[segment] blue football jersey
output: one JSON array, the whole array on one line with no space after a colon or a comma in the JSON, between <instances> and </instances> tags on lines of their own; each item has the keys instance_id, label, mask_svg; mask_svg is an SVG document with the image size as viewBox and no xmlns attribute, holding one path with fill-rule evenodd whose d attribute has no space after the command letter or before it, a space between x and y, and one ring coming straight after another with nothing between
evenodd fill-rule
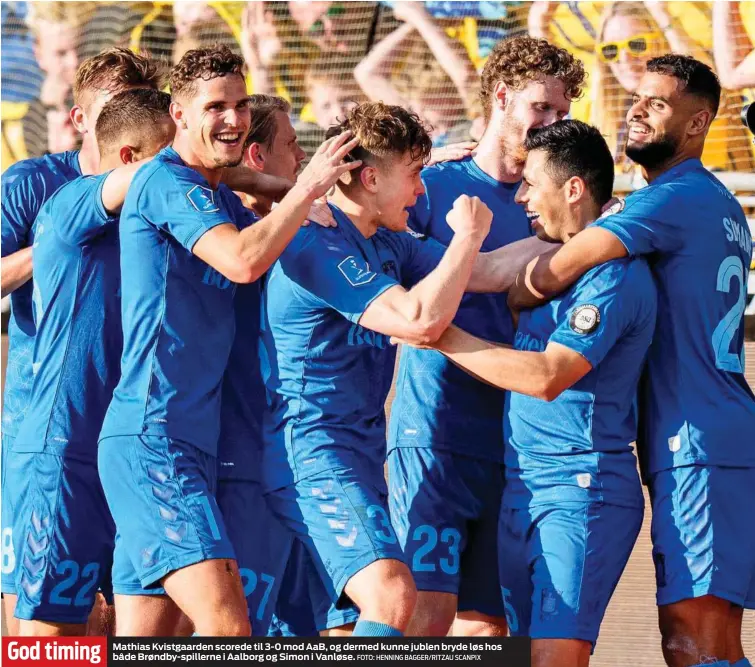
<instances>
[{"instance_id":1,"label":"blue football jersey","mask_svg":"<svg viewBox=\"0 0 755 667\"><path fill-rule=\"evenodd\" d=\"M34 236L34 222L42 206L60 186L81 175L77 150L20 161L8 168L2 175L2 257L7 256L33 244ZM12 292L11 299L11 313L8 328L9 341L2 420L3 434L10 437L15 437L27 410L32 382L32 359L35 331L32 307L32 280Z\"/></svg>"},{"instance_id":2,"label":"blue football jersey","mask_svg":"<svg viewBox=\"0 0 755 667\"><path fill-rule=\"evenodd\" d=\"M373 299L395 285L412 286L436 267L445 249L432 240L381 229L367 240L342 211L331 205L338 228L303 227L269 272L264 292L263 331L263 369L271 411L265 418L264 484L269 489L280 488L327 469L367 457L377 476L382 476L385 456L385 422L384 407L394 372L395 350L387 337L359 326L358 321Z\"/></svg>"},{"instance_id":3,"label":"blue football jersey","mask_svg":"<svg viewBox=\"0 0 755 667\"><path fill-rule=\"evenodd\" d=\"M101 191L108 174L78 178L62 186L42 207L35 224L33 293L36 334L33 357L34 374L29 407L16 439L16 451L47 451L94 458L97 454L96 444L104 416L120 373L120 356L122 345L120 310L120 277L117 217L109 215L102 204Z\"/></svg>"},{"instance_id":4,"label":"blue football jersey","mask_svg":"<svg viewBox=\"0 0 755 667\"><path fill-rule=\"evenodd\" d=\"M639 449L646 473L692 464L755 466L755 399L744 375L744 311L752 246L751 237L742 207L720 182L696 160L688 160L657 178L651 185L627 197L622 210L599 220L597 224L617 235L632 256L646 255L658 286L659 307L656 329L648 360L648 376L643 379Z\"/></svg>"},{"instance_id":5,"label":"blue football jersey","mask_svg":"<svg viewBox=\"0 0 755 667\"><path fill-rule=\"evenodd\" d=\"M515 340L516 350L543 351L549 342L561 344L581 354L593 367L589 373L551 402L512 392L507 397L504 426L506 442L506 482L503 495L507 506L524 508L539 503L593 500L628 506L641 505L643 501L631 445L637 434L636 394L640 376L654 330L657 306L656 292L651 273L644 260L624 258L600 265L590 270L564 294L537 309L522 312Z\"/></svg>"},{"instance_id":6,"label":"blue football jersey","mask_svg":"<svg viewBox=\"0 0 755 667\"><path fill-rule=\"evenodd\" d=\"M267 409L265 387L261 372L259 346L261 306L260 297L260 280L247 285L238 285L234 301L236 332L222 386L220 439L218 445L218 479L238 479L250 481L261 481L262 441L262 427L263 415Z\"/></svg>"},{"instance_id":7,"label":"blue football jersey","mask_svg":"<svg viewBox=\"0 0 755 667\"><path fill-rule=\"evenodd\" d=\"M503 434L502 429L504 392L476 380L453 364L437 351L406 347L402 349L389 430L389 450L395 447L428 447L496 461L503 461ZM481 248L485 253L532 235L531 226L522 207L513 201L519 184L502 183L490 177L479 168L472 157L458 162L447 162L425 169L422 176L426 191L411 211L409 224L414 229L448 246L454 234L446 221L446 216L461 193L479 197L494 213L491 229ZM484 339L507 344L513 343L514 331L506 294L465 294L453 323Z\"/></svg>"},{"instance_id":8,"label":"blue football jersey","mask_svg":"<svg viewBox=\"0 0 755 667\"><path fill-rule=\"evenodd\" d=\"M120 228L122 291L123 351L121 365L122 376L116 388L104 422L101 437L145 434L168 437L186 442L214 456L219 436L221 386L234 336L235 322L233 303L235 284L193 254L192 247L208 230L226 222L243 226L251 215L233 192L223 185L213 190L202 175L186 165L172 148L166 148L137 172L129 189L121 214Z\"/></svg>"}]
</instances>

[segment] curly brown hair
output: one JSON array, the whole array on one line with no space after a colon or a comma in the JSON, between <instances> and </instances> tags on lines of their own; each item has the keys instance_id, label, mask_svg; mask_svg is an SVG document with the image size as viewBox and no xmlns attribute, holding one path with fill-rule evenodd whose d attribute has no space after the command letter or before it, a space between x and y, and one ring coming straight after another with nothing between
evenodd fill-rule
<instances>
[{"instance_id":1,"label":"curly brown hair","mask_svg":"<svg viewBox=\"0 0 755 667\"><path fill-rule=\"evenodd\" d=\"M74 103L86 108L91 102L93 95L100 91L118 93L133 87L143 88L160 89L164 81L164 76L158 63L145 56L133 52L125 48L116 47L105 50L96 55L85 60L77 70L73 87Z\"/></svg>"},{"instance_id":2,"label":"curly brown hair","mask_svg":"<svg viewBox=\"0 0 755 667\"><path fill-rule=\"evenodd\" d=\"M352 150L347 159L358 160L369 163L409 153L412 161L421 160L426 163L433 145L427 128L417 115L400 106L388 105L381 102L370 102L358 105L349 111L344 119L337 125L330 127L326 134L326 139L348 130L360 141L357 147Z\"/></svg>"},{"instance_id":3,"label":"curly brown hair","mask_svg":"<svg viewBox=\"0 0 755 667\"><path fill-rule=\"evenodd\" d=\"M217 77L224 77L230 75L237 75L243 78L245 74L245 66L243 58L237 55L226 45L209 48L194 49L186 52L178 63L170 71L170 84L171 94L174 98L183 97L191 97L196 94L196 80L201 79L207 81Z\"/></svg>"},{"instance_id":4,"label":"curly brown hair","mask_svg":"<svg viewBox=\"0 0 755 667\"><path fill-rule=\"evenodd\" d=\"M529 82L547 76L552 76L562 81L565 85L567 99L574 100L581 96L586 76L583 64L566 50L551 44L547 41L526 36L521 36L504 40L498 43L490 55L483 70L481 78L480 100L483 106L485 119L489 120L492 107L492 95L499 81L516 90L520 90Z\"/></svg>"}]
</instances>

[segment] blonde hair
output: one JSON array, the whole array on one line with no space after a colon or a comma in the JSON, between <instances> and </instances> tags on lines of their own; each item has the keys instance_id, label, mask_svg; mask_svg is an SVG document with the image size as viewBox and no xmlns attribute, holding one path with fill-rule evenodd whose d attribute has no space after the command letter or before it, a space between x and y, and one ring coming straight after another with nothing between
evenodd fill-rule
<instances>
[{"instance_id":1,"label":"blonde hair","mask_svg":"<svg viewBox=\"0 0 755 667\"><path fill-rule=\"evenodd\" d=\"M70 2L54 1L52 2L30 2L26 23L35 39L39 39L41 23L61 24L80 29L93 15L97 6L97 2Z\"/></svg>"}]
</instances>

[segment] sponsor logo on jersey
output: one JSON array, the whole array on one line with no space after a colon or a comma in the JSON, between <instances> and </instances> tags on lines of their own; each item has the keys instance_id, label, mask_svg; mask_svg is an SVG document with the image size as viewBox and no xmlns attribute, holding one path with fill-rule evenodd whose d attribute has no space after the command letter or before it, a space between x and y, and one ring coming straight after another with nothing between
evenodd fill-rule
<instances>
[{"instance_id":1,"label":"sponsor logo on jersey","mask_svg":"<svg viewBox=\"0 0 755 667\"><path fill-rule=\"evenodd\" d=\"M596 330L600 322L600 313L597 307L591 304L587 304L578 307L573 311L569 323L572 330L577 333L582 334L588 334Z\"/></svg>"}]
</instances>

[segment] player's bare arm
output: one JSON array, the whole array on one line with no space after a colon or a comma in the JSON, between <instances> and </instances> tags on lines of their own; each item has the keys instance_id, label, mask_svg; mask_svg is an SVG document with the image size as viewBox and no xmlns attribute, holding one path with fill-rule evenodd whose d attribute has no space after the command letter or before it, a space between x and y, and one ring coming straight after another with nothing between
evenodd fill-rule
<instances>
[{"instance_id":1,"label":"player's bare arm","mask_svg":"<svg viewBox=\"0 0 755 667\"><path fill-rule=\"evenodd\" d=\"M508 294L509 306L515 309L531 308L540 305L573 284L584 273L595 266L627 255L626 249L618 238L612 233L604 229L592 227L577 234L566 244L539 256L528 263L526 269L518 274Z\"/></svg>"},{"instance_id":2,"label":"player's bare arm","mask_svg":"<svg viewBox=\"0 0 755 667\"><path fill-rule=\"evenodd\" d=\"M194 253L226 277L236 283L253 283L275 262L306 219L315 200L323 196L335 183L341 175L360 166L360 161L344 163L343 159L357 144L356 139L349 140L349 133L345 132L324 142L298 180L296 184L275 209L258 223L240 231L232 224L220 225L204 234L193 247Z\"/></svg>"},{"instance_id":3,"label":"player's bare arm","mask_svg":"<svg viewBox=\"0 0 755 667\"><path fill-rule=\"evenodd\" d=\"M270 174L265 174L242 165L235 167L227 167L224 171L220 181L235 191L268 197L275 201L279 201L294 187L294 182L282 177Z\"/></svg>"},{"instance_id":4,"label":"player's bare arm","mask_svg":"<svg viewBox=\"0 0 755 667\"><path fill-rule=\"evenodd\" d=\"M2 258L2 270L0 273L0 278L2 297L7 296L26 283L32 276L32 247L27 247Z\"/></svg>"},{"instance_id":5,"label":"player's bare arm","mask_svg":"<svg viewBox=\"0 0 755 667\"><path fill-rule=\"evenodd\" d=\"M583 356L563 345L551 341L542 352L521 351L500 346L478 338L454 326L450 326L433 346L457 365L478 378L494 386L548 401L552 401L590 372L592 366Z\"/></svg>"},{"instance_id":6,"label":"player's bare arm","mask_svg":"<svg viewBox=\"0 0 755 667\"><path fill-rule=\"evenodd\" d=\"M561 246L540 239L536 237L531 237L504 246L496 250L479 254L467 287L467 291L484 293L505 292L511 288L518 274L534 259L546 253L553 252Z\"/></svg>"},{"instance_id":7,"label":"player's bare arm","mask_svg":"<svg viewBox=\"0 0 755 667\"><path fill-rule=\"evenodd\" d=\"M411 342L428 343L436 339L450 323L455 315L476 261L481 245L488 233L492 219L492 213L479 198L463 195L454 202L454 208L448 213L447 220L455 234L441 261L433 271L408 291L399 286L392 287L375 299L365 311L359 321L360 326L391 336L396 336Z\"/></svg>"}]
</instances>

